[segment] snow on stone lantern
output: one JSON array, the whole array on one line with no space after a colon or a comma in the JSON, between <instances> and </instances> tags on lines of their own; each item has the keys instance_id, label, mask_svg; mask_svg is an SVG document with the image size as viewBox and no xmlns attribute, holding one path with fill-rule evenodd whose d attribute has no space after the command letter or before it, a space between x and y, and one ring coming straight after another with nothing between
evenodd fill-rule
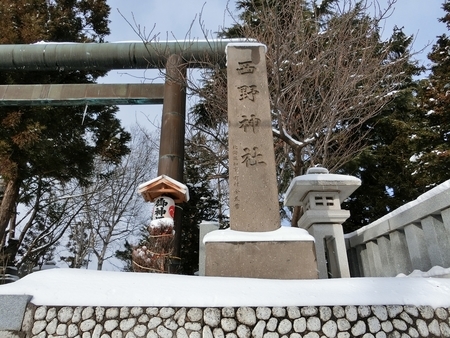
<instances>
[{"instance_id":1,"label":"snow on stone lantern","mask_svg":"<svg viewBox=\"0 0 450 338\"><path fill-rule=\"evenodd\" d=\"M152 220L148 228L149 234L148 240L145 244L133 249L133 263L135 271L140 271L167 272L172 260L179 258L171 256L173 252L174 228L175 204L184 202L189 200L189 194L187 186L165 175L162 175L154 179L140 185L138 189L146 202L153 202L154 206Z\"/></svg>"},{"instance_id":2,"label":"snow on stone lantern","mask_svg":"<svg viewBox=\"0 0 450 338\"><path fill-rule=\"evenodd\" d=\"M301 206L304 212L298 222L299 227L307 230L315 239L315 244L317 260L319 272L319 278L338 277L350 277L342 224L350 215L349 210L342 210L340 206L342 202L354 192L361 184L361 180L352 176L336 174L330 174L326 168L316 167L309 169L305 175L295 177L287 190L284 202L284 206Z\"/></svg>"}]
</instances>

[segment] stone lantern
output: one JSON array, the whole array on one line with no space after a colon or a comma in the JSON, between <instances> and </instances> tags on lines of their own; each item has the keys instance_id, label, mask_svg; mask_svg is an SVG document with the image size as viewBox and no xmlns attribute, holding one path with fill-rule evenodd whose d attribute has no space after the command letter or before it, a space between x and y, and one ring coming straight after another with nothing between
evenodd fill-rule
<instances>
[{"instance_id":1,"label":"stone lantern","mask_svg":"<svg viewBox=\"0 0 450 338\"><path fill-rule=\"evenodd\" d=\"M306 175L299 176L293 179L286 193L284 204L286 206L301 206L303 213L298 222L299 227L305 229L314 237L319 274L319 278L340 277L350 277L342 224L350 215L349 210L342 210L340 206L342 202L354 192L361 184L361 180L352 176L336 174L330 174L327 169L319 167L309 168Z\"/></svg>"}]
</instances>

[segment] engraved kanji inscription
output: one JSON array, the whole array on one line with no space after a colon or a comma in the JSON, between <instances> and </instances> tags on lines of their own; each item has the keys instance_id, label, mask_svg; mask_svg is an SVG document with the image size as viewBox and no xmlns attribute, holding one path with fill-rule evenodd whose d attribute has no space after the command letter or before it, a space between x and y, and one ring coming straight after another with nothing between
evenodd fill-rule
<instances>
[{"instance_id":1,"label":"engraved kanji inscription","mask_svg":"<svg viewBox=\"0 0 450 338\"><path fill-rule=\"evenodd\" d=\"M280 225L278 195L276 180L276 167L273 148L273 141L270 104L267 77L266 57L263 46L258 44L244 45L230 45L227 49L227 81L228 101L229 191L230 229L241 231L270 231L278 229Z\"/></svg>"},{"instance_id":2,"label":"engraved kanji inscription","mask_svg":"<svg viewBox=\"0 0 450 338\"><path fill-rule=\"evenodd\" d=\"M247 132L247 129L252 129L253 133L255 133L260 124L261 120L254 115L256 114L251 114L249 119L247 116L248 115L242 115L243 120L239 121L240 126L239 127L239 128L243 128L244 132Z\"/></svg>"},{"instance_id":3,"label":"engraved kanji inscription","mask_svg":"<svg viewBox=\"0 0 450 338\"><path fill-rule=\"evenodd\" d=\"M240 67L235 70L237 70L239 74L243 75L244 74L250 74L254 72L256 68L253 64L252 66L252 61L244 61L242 62L238 62L238 64Z\"/></svg>"},{"instance_id":4,"label":"engraved kanji inscription","mask_svg":"<svg viewBox=\"0 0 450 338\"><path fill-rule=\"evenodd\" d=\"M259 93L259 91L255 89L256 87L256 85L244 85L237 87L239 89L240 93L239 101L240 100L249 99L250 101L254 101L255 99L255 95Z\"/></svg>"},{"instance_id":5,"label":"engraved kanji inscription","mask_svg":"<svg viewBox=\"0 0 450 338\"><path fill-rule=\"evenodd\" d=\"M246 167L259 165L263 164L267 164L262 160L263 156L258 150L258 147L253 147L253 149L247 148L248 147L244 148L244 155L241 156L242 160L243 159L242 163L245 163Z\"/></svg>"},{"instance_id":6,"label":"engraved kanji inscription","mask_svg":"<svg viewBox=\"0 0 450 338\"><path fill-rule=\"evenodd\" d=\"M158 219L163 218L166 212L165 208L166 208L168 204L167 200L166 202L163 198L158 198L155 203L155 208L154 213L155 219Z\"/></svg>"}]
</instances>

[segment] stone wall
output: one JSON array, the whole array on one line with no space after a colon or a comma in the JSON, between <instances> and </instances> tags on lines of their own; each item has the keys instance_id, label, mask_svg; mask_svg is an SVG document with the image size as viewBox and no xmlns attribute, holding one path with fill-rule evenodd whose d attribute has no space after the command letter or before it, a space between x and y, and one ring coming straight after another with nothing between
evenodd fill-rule
<instances>
[{"instance_id":1,"label":"stone wall","mask_svg":"<svg viewBox=\"0 0 450 338\"><path fill-rule=\"evenodd\" d=\"M341 338L358 337L367 338L374 337L378 338L391 337L405 338L410 337L450 337L450 308L434 308L427 306L348 306L264 307L182 308L168 307L66 307L36 306L30 303L27 307L22 327L22 332L12 335L0 331L0 337L53 338L174 338L213 338L307 338L336 337Z\"/></svg>"}]
</instances>

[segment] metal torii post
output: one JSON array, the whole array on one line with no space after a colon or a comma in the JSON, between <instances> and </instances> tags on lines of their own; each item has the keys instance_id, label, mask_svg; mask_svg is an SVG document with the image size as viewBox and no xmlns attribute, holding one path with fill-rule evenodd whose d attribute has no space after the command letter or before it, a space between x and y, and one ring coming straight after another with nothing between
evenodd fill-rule
<instances>
[{"instance_id":1,"label":"metal torii post","mask_svg":"<svg viewBox=\"0 0 450 338\"><path fill-rule=\"evenodd\" d=\"M183 183L185 111L185 72L187 67L199 68L208 61L216 60L216 63L223 63L225 54L225 48L228 43L237 40L225 40L138 43L70 44L55 44L49 43L30 45L0 45L0 70L16 70L20 71L39 70L92 69L102 70L121 69L137 69L162 68L162 64L167 60L166 77L160 146L160 161L157 174L164 174ZM175 255L179 256L181 227L180 221L181 213L178 211L179 219L175 221L175 228L177 236L174 243Z\"/></svg>"},{"instance_id":2,"label":"metal torii post","mask_svg":"<svg viewBox=\"0 0 450 338\"><path fill-rule=\"evenodd\" d=\"M179 182L183 182L184 156L185 120L186 112L185 108L186 96L186 65L180 56L174 54L168 58L166 66L166 79L164 87L164 101L162 117L158 169L158 176L162 175L166 175L174 179ZM174 222L174 228L175 232L173 257L180 257L182 209L178 208L175 213ZM173 272L177 272L177 266L172 261L172 266Z\"/></svg>"}]
</instances>

